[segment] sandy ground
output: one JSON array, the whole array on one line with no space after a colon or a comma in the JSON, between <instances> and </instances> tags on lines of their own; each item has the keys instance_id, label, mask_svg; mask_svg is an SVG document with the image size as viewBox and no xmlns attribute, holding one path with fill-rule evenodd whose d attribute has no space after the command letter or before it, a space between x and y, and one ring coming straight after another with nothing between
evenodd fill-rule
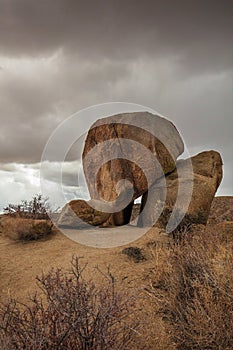
<instances>
[{"instance_id":1,"label":"sandy ground","mask_svg":"<svg viewBox=\"0 0 233 350\"><path fill-rule=\"evenodd\" d=\"M64 234L57 229L47 240L23 243L14 241L0 233L0 301L5 301L11 296L24 302L28 302L29 294L33 294L36 288L35 277L43 272L47 272L53 267L60 267L66 270L70 269L71 256L79 256L81 264L88 264L83 274L87 279L91 279L97 284L102 282L102 278L96 269L97 264L102 271L106 271L108 265L120 288L137 294L137 318L143 321L143 331L139 338L137 349L174 349L165 330L163 320L155 316L154 307L150 299L145 297L145 290L148 286L150 273L154 266L154 259L160 259L163 250L163 246L169 244L169 239L160 229L154 228L145 233L143 228L128 227L100 230L64 230ZM221 214L221 219L231 222L232 211L228 212L232 198L221 198L221 207L215 203L217 216L212 213L212 220L216 218ZM136 264L132 259L122 253L122 249L128 246L135 246L143 248L145 254L148 259ZM161 248L155 251L156 255L151 259L150 243L154 242Z\"/></svg>"},{"instance_id":2,"label":"sandy ground","mask_svg":"<svg viewBox=\"0 0 233 350\"><path fill-rule=\"evenodd\" d=\"M162 320L154 317L154 308L150 299L145 295L145 289L148 285L148 275L152 267L152 263L151 259L136 263L126 255L122 253L122 249L128 246L132 246L143 247L146 257L149 253L149 250L145 250L147 243L155 240L162 246L168 243L167 237L162 234L158 229L152 229L136 241L130 244L119 247L111 248L97 248L78 243L70 239L58 231L47 240L25 243L19 242L15 242L3 236L0 236L0 301L5 302L10 296L26 303L29 301L29 295L33 295L36 288L36 284L35 277L43 272L49 271L52 267L59 267L69 270L72 256L79 256L81 264L88 264L84 272L85 279L91 279L98 285L103 282L103 277L96 269L96 265L102 271L106 273L108 265L111 272L114 276L119 289L136 295L137 301L134 318L139 320L143 331L138 333L136 342L138 349L158 349L158 335L154 330L156 329L160 335L164 333L164 325ZM137 236L142 234L142 229L131 228L127 234L125 230L121 231L114 229L116 235L123 241L127 238L133 239ZM70 230L66 230L67 235L75 236L85 241L85 234L89 234L88 243L93 242L93 234L96 240L97 232L90 232ZM104 242L113 245L114 241L111 237L113 233L113 229L107 229L105 235ZM163 341L167 341L165 335ZM169 349L174 348L169 345ZM168 348L167 344L164 348Z\"/></svg>"},{"instance_id":3,"label":"sandy ground","mask_svg":"<svg viewBox=\"0 0 233 350\"><path fill-rule=\"evenodd\" d=\"M33 291L35 287L35 276L47 271L53 267L62 267L66 269L70 268L70 261L74 255L82 257L83 264L88 263L86 271L87 275L95 278L96 274L94 270L96 264L105 270L109 264L113 273L116 274L119 280L124 280L129 279L134 286L133 280L138 286L138 281L145 271L151 265L149 261L136 264L126 256L121 253L123 248L127 246L145 246L146 242L156 239L162 242L166 242L167 238L157 229L153 229L133 243L123 246L112 248L98 248L78 243L68 238L67 236L86 242L90 245L95 245L99 246L104 244L112 246L119 240L123 243L126 240L131 240L143 234L142 229L132 228L130 229L105 229L104 237L101 237L99 231L89 230L64 230L65 235L58 231L48 239L43 241L29 242L25 243L13 241L6 237L0 235L0 291L1 299L5 299L9 295L22 299L27 299L28 293Z\"/></svg>"},{"instance_id":4,"label":"sandy ground","mask_svg":"<svg viewBox=\"0 0 233 350\"><path fill-rule=\"evenodd\" d=\"M35 288L35 276L40 275L42 271L47 271L52 267L60 267L69 268L73 254L82 257L83 263L89 263L86 271L87 275L96 279L96 273L93 268L98 265L105 269L107 265L111 265L112 272L116 274L119 280L127 281L127 287L129 284L127 280L136 281L135 285L140 285L142 278L152 266L150 260L136 264L126 256L121 253L123 248L129 246L137 246L145 248L149 241L154 240L167 243L167 237L155 227L145 234L145 230L129 225L130 226L116 228L96 230L91 229L87 230L67 230L62 229L63 233L58 230L49 239L42 241L30 242L24 243L11 240L0 233L0 299L2 300L11 294L17 298L23 299L27 298L28 292L32 292ZM212 209L210 215L210 221L222 220L232 221L232 209L233 197L216 197L213 202Z\"/></svg>"},{"instance_id":5,"label":"sandy ground","mask_svg":"<svg viewBox=\"0 0 233 350\"><path fill-rule=\"evenodd\" d=\"M64 233L64 235L72 240L81 244L97 248L113 248L125 245L135 241L141 238L145 233L149 231L150 228L139 228L131 225L127 225L122 227L108 228L84 229L80 230L70 229L64 229L60 230Z\"/></svg>"}]
</instances>

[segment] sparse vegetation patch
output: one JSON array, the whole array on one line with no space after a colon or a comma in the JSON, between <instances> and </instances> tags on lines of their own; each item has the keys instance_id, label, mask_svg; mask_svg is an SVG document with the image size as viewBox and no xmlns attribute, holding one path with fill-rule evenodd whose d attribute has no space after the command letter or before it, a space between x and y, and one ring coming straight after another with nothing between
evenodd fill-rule
<instances>
[{"instance_id":1,"label":"sparse vegetation patch","mask_svg":"<svg viewBox=\"0 0 233 350\"><path fill-rule=\"evenodd\" d=\"M19 218L7 216L2 216L0 223L0 229L5 236L11 239L18 241L30 241L43 239L47 237L52 234L53 230L53 225L50 221L46 220L36 220Z\"/></svg>"},{"instance_id":2,"label":"sparse vegetation patch","mask_svg":"<svg viewBox=\"0 0 233 350\"><path fill-rule=\"evenodd\" d=\"M70 273L60 270L62 269L52 270L47 274L37 278L38 284L45 298L41 299L36 295L31 299L31 303L27 305L11 300L6 304L1 305L0 310L0 345L2 349L7 345L7 349L31 349L46 350L50 349L79 350L104 350L129 349L128 346L132 343L133 337L136 332L137 326L135 322L128 320L134 308L134 298L122 292L118 289L114 278L109 271L105 276L105 283L98 287L91 281L88 281L83 278L83 267L80 267L79 258L74 258L72 262L72 268Z\"/></svg>"},{"instance_id":3,"label":"sparse vegetation patch","mask_svg":"<svg viewBox=\"0 0 233 350\"><path fill-rule=\"evenodd\" d=\"M134 260L134 262L138 263L139 262L146 260L146 258L142 249L138 247L127 247L122 250L122 253L126 255L130 258Z\"/></svg>"}]
</instances>

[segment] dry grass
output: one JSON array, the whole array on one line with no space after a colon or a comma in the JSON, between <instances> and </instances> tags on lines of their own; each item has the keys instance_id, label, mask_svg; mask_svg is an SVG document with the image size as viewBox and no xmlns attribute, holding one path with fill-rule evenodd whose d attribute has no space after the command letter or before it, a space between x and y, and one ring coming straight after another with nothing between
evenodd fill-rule
<instances>
[{"instance_id":1,"label":"dry grass","mask_svg":"<svg viewBox=\"0 0 233 350\"><path fill-rule=\"evenodd\" d=\"M71 272L65 272L60 269L52 270L46 275L37 278L38 283L46 299L45 302L36 295L31 300L31 304L25 305L14 300L0 306L0 345L4 348L7 343L8 349L34 349L41 350L54 349L101 350L127 349L132 342L134 334L137 333L137 323L129 321L129 316L134 308L135 304L134 297L120 292L116 284L115 279L109 270L105 273L98 271L104 278L105 283L99 288L90 280L83 279L83 271L85 267L80 267L79 258L73 258Z\"/></svg>"},{"instance_id":2,"label":"dry grass","mask_svg":"<svg viewBox=\"0 0 233 350\"><path fill-rule=\"evenodd\" d=\"M110 249L97 249L80 245L70 240L58 233L50 240L21 244L0 236L1 261L0 268L1 277L0 284L2 300L6 301L9 287L18 300L23 300L28 305L25 295L28 290L32 293L35 289L34 277L43 269L48 273L52 266L67 268L72 254L84 256L83 261L89 263L83 277L93 279L96 286L101 287L101 279L93 267L98 264L103 271L107 265L111 264L111 270L121 286L120 293L131 292L138 294L135 303L135 314L127 320L129 326L132 321L140 321L140 326L133 343L127 348L142 350L193 350L227 350L232 348L232 286L231 223L224 223L224 233L222 224L206 229L197 226L182 236L180 240L174 242L154 227L150 232L135 242L135 246L141 250L147 259L135 264L134 255L132 260L128 255L122 254L122 247ZM10 350L10 343L5 345L5 349Z\"/></svg>"},{"instance_id":3,"label":"dry grass","mask_svg":"<svg viewBox=\"0 0 233 350\"><path fill-rule=\"evenodd\" d=\"M225 242L220 235L215 235L210 232L201 230L198 234L185 237L180 244L168 249L158 256L158 251L152 252L154 259L155 267L151 272L151 286L147 291L149 295L154 301L155 313L160 315L166 324L167 332L171 333L177 349L182 350L198 349L219 350L223 350L232 349L233 343L232 335L233 323L232 296L232 277L231 273L232 261L230 245Z\"/></svg>"},{"instance_id":4,"label":"dry grass","mask_svg":"<svg viewBox=\"0 0 233 350\"><path fill-rule=\"evenodd\" d=\"M50 235L52 233L52 229L53 225L47 220L37 220L18 218L13 218L9 216L2 216L0 223L0 229L5 237L18 241L27 241L43 239Z\"/></svg>"}]
</instances>

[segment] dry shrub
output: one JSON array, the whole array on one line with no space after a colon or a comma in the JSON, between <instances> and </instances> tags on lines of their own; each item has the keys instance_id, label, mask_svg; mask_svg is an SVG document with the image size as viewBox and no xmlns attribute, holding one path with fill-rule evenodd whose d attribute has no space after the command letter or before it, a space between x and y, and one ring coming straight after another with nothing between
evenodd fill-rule
<instances>
[{"instance_id":1,"label":"dry shrub","mask_svg":"<svg viewBox=\"0 0 233 350\"><path fill-rule=\"evenodd\" d=\"M163 262L155 259L156 267L152 274L151 287L148 292L155 302L156 313L161 315L167 326L167 331L172 333L173 340L176 344L177 349L187 350L214 349L223 350L232 349L233 343L232 335L233 323L232 298L231 254L229 245L225 245L221 243L221 237L203 231L196 236L183 238L180 244L175 244L173 248L167 249L163 256ZM156 258L156 251L153 256Z\"/></svg>"},{"instance_id":2,"label":"dry shrub","mask_svg":"<svg viewBox=\"0 0 233 350\"><path fill-rule=\"evenodd\" d=\"M48 197L44 197L40 194L36 194L30 201L24 200L20 201L22 202L18 204L9 204L4 210L5 213L13 217L17 217L29 219L34 219L38 220L39 219L43 219L44 220L49 219L49 214L51 214L51 209L50 205L48 201Z\"/></svg>"},{"instance_id":3,"label":"dry shrub","mask_svg":"<svg viewBox=\"0 0 233 350\"><path fill-rule=\"evenodd\" d=\"M47 350L72 349L82 350L94 349L98 350L117 349L127 349L133 338L133 335L136 330L136 324L126 322L134 307L134 297L122 293L117 290L115 279L109 271L103 276L105 283L98 287L91 281L84 280L83 275L84 268L80 267L78 258L73 258L72 263L72 268L70 272L64 272L60 269L50 271L47 275L37 278L38 284L46 299L41 299L36 295L31 299L31 303L28 306L11 299L7 304L2 305L0 309L0 339L2 339L2 349L6 343L9 349L26 349Z\"/></svg>"},{"instance_id":4,"label":"dry shrub","mask_svg":"<svg viewBox=\"0 0 233 350\"><path fill-rule=\"evenodd\" d=\"M53 226L50 221L46 220L33 220L29 219L17 218L6 216L2 217L0 224L2 232L5 236L15 240L23 241L27 241L43 239L52 233L52 228Z\"/></svg>"},{"instance_id":5,"label":"dry shrub","mask_svg":"<svg viewBox=\"0 0 233 350\"><path fill-rule=\"evenodd\" d=\"M146 258L144 254L144 252L141 248L137 247L127 247L122 250L122 253L126 255L130 258L136 263L146 260Z\"/></svg>"}]
</instances>

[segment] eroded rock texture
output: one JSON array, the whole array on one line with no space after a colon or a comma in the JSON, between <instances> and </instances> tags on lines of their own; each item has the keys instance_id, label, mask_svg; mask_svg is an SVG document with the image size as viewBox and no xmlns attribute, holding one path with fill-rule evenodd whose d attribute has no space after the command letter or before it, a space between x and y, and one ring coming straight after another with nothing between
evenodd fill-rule
<instances>
[{"instance_id":1,"label":"eroded rock texture","mask_svg":"<svg viewBox=\"0 0 233 350\"><path fill-rule=\"evenodd\" d=\"M220 154L215 151L206 151L185 160L181 160L177 161L176 169L171 173L166 176L165 188L161 180L156 181L150 188L150 196L149 203L147 203L148 192L142 197L141 217L138 224L140 226L150 226L154 224L158 215L158 210L160 210L160 204L165 200L165 204L159 217L157 224L168 229L176 226L177 224L182 225L193 223L200 224L206 224L207 222L211 206L213 199L222 179L222 160ZM174 208L177 198L179 185L180 189L179 198L176 209ZM170 216L173 211L173 215L169 223ZM180 221L181 216L185 217Z\"/></svg>"},{"instance_id":2,"label":"eroded rock texture","mask_svg":"<svg viewBox=\"0 0 233 350\"><path fill-rule=\"evenodd\" d=\"M98 226L102 224L108 220L110 213L106 213L102 211L101 204L98 209L98 203L93 201L77 200L73 200L64 206L57 222L58 226L77 228L87 228L88 224L94 226ZM93 208L97 207L97 209Z\"/></svg>"},{"instance_id":3,"label":"eroded rock texture","mask_svg":"<svg viewBox=\"0 0 233 350\"><path fill-rule=\"evenodd\" d=\"M94 123L88 133L85 143L83 154L83 166L86 179L91 198L98 199L103 199L108 202L115 201L116 207L116 213L110 216L107 224L118 225L129 223L133 200L143 195L156 180L175 169L176 159L183 151L184 146L181 138L176 128L171 122L166 119L147 112L138 112L136 113L128 113L116 115L101 119ZM122 194L128 193L127 188L130 182L132 186L131 203L128 201L129 206L125 206L126 210L121 209L117 210L119 202L118 198L121 197L122 203ZM128 180L128 182L121 182L122 178Z\"/></svg>"}]
</instances>

